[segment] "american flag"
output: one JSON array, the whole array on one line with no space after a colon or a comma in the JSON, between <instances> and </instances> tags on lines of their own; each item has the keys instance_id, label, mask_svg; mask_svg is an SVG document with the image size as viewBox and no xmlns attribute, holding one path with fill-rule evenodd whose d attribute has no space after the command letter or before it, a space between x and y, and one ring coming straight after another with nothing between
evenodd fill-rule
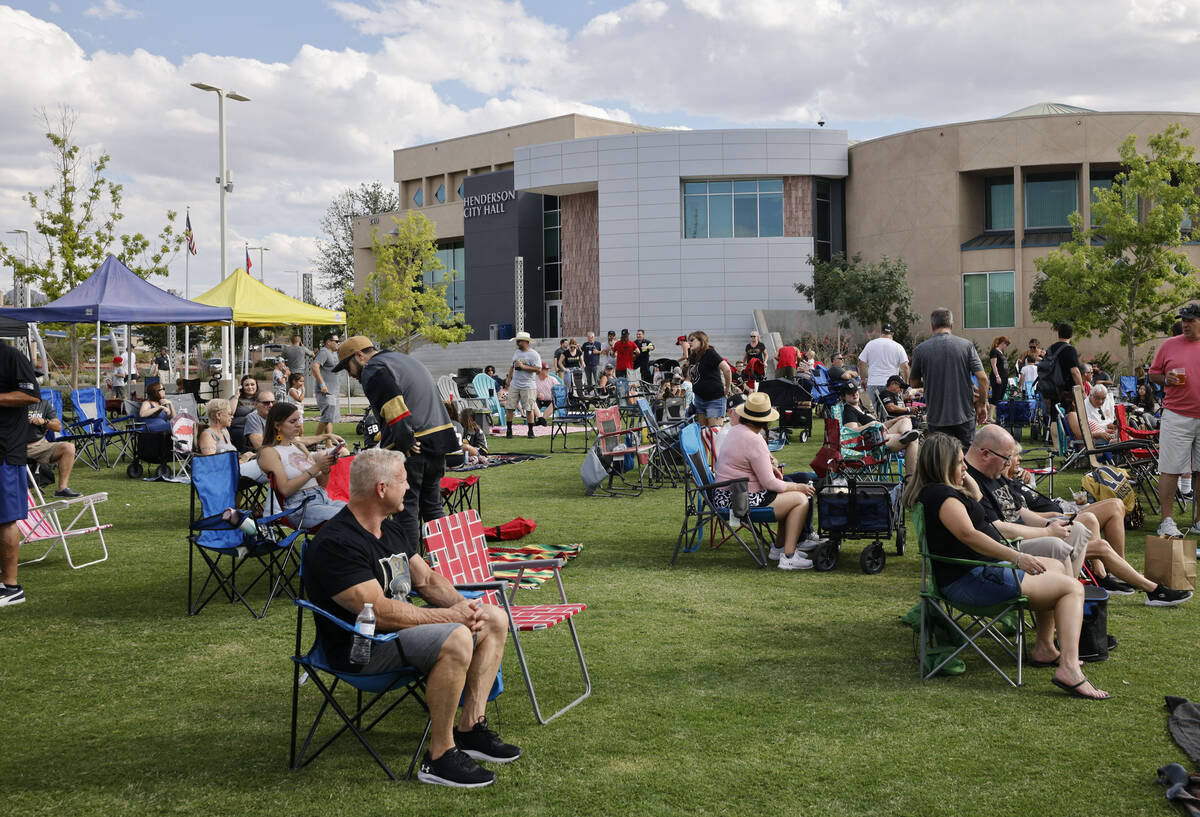
<instances>
[{"instance_id":1,"label":"american flag","mask_svg":"<svg viewBox=\"0 0 1200 817\"><path fill-rule=\"evenodd\" d=\"M190 213L188 213L186 217L185 235L187 240L188 252L192 255L197 255L197 250L192 229L190 222Z\"/></svg>"},{"instance_id":2,"label":"american flag","mask_svg":"<svg viewBox=\"0 0 1200 817\"><path fill-rule=\"evenodd\" d=\"M252 263L249 254L248 246L245 250L245 268L248 273L252 269Z\"/></svg>"}]
</instances>

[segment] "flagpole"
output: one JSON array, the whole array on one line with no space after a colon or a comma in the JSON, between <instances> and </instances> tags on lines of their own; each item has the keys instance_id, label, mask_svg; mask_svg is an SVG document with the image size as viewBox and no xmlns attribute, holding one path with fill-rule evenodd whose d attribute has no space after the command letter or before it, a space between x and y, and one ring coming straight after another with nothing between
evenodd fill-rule
<instances>
[{"instance_id":1,"label":"flagpole","mask_svg":"<svg viewBox=\"0 0 1200 817\"><path fill-rule=\"evenodd\" d=\"M184 379L190 379L190 324L185 324L185 346L183 355L184 369ZM190 246L185 247L185 299L190 301ZM186 222L189 234L188 237L189 246L193 240L190 234L190 207L187 207Z\"/></svg>"}]
</instances>

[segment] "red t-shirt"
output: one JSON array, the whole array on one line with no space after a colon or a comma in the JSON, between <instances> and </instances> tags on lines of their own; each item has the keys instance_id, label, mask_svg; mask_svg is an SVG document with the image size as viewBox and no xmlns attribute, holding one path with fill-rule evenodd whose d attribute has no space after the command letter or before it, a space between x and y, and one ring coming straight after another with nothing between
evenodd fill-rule
<instances>
[{"instance_id":1,"label":"red t-shirt","mask_svg":"<svg viewBox=\"0 0 1200 817\"><path fill-rule=\"evenodd\" d=\"M614 345L614 350L616 353L616 362L615 367L618 371L630 369L634 368L634 358L638 353L638 348L635 342L631 341L617 341Z\"/></svg>"},{"instance_id":2,"label":"red t-shirt","mask_svg":"<svg viewBox=\"0 0 1200 817\"><path fill-rule=\"evenodd\" d=\"M1192 418L1200 418L1200 342L1189 341L1182 335L1167 339L1159 348L1149 370L1151 374L1165 374L1173 369L1182 368L1186 371L1187 385L1179 386L1164 385L1163 407L1181 415Z\"/></svg>"},{"instance_id":3,"label":"red t-shirt","mask_svg":"<svg viewBox=\"0 0 1200 817\"><path fill-rule=\"evenodd\" d=\"M798 352L795 346L785 345L779 349L777 357L777 367L795 367L797 364L797 358Z\"/></svg>"}]
</instances>

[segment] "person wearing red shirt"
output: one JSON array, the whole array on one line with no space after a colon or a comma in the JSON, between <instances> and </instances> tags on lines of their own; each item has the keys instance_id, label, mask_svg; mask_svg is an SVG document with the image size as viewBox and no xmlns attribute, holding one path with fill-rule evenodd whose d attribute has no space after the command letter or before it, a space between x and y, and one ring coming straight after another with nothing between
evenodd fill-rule
<instances>
[{"instance_id":1,"label":"person wearing red shirt","mask_svg":"<svg viewBox=\"0 0 1200 817\"><path fill-rule=\"evenodd\" d=\"M622 329L619 340L613 346L616 356L616 373L619 378L628 378L630 371L634 369L634 360L639 351L637 344L630 340L630 333L628 329Z\"/></svg>"},{"instance_id":2,"label":"person wearing red shirt","mask_svg":"<svg viewBox=\"0 0 1200 817\"><path fill-rule=\"evenodd\" d=\"M795 380L797 372L798 349L794 346L788 345L783 345L774 356L775 362L775 377Z\"/></svg>"},{"instance_id":3,"label":"person wearing red shirt","mask_svg":"<svg viewBox=\"0 0 1200 817\"><path fill-rule=\"evenodd\" d=\"M1159 536L1178 537L1183 535L1171 515L1180 476L1191 473L1200 461L1200 304L1188 304L1183 307L1178 316L1181 320L1182 334L1168 339L1158 348L1147 377L1151 383L1164 385L1163 409L1160 424L1159 465L1159 494L1162 517L1157 532ZM1200 521L1192 525L1192 532L1200 533Z\"/></svg>"}]
</instances>

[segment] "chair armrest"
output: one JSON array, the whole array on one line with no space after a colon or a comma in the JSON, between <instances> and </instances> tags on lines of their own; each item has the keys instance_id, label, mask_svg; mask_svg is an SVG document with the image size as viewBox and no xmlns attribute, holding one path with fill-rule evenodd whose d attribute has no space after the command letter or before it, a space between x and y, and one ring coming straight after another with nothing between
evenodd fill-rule
<instances>
[{"instance_id":1,"label":"chair armrest","mask_svg":"<svg viewBox=\"0 0 1200 817\"><path fill-rule=\"evenodd\" d=\"M396 639L400 631L369 635L358 633L354 625L350 624L308 601L301 599L294 599L294 604L299 607L310 611L315 615L319 615L332 622L345 631L362 636L373 642L388 642Z\"/></svg>"},{"instance_id":2,"label":"chair armrest","mask_svg":"<svg viewBox=\"0 0 1200 817\"><path fill-rule=\"evenodd\" d=\"M509 582L503 579L494 579L489 581L468 583L459 583L453 585L455 589L461 591L465 590L472 591L476 590L481 591L495 591L502 592L507 589Z\"/></svg>"},{"instance_id":3,"label":"chair armrest","mask_svg":"<svg viewBox=\"0 0 1200 817\"><path fill-rule=\"evenodd\" d=\"M517 561L503 561L489 562L489 567L505 569L539 569L546 568L561 569L565 562L562 558L550 558L548 559L536 559Z\"/></svg>"},{"instance_id":4,"label":"chair armrest","mask_svg":"<svg viewBox=\"0 0 1200 817\"><path fill-rule=\"evenodd\" d=\"M980 566L989 566L1015 570L1019 569L1015 563L1008 561L989 561L964 559L928 554L928 557L932 560L950 564L954 564L973 567Z\"/></svg>"},{"instance_id":5,"label":"chair armrest","mask_svg":"<svg viewBox=\"0 0 1200 817\"><path fill-rule=\"evenodd\" d=\"M728 487L740 483L748 483L749 477L741 477L728 480L719 481L715 481L711 483L697 483L697 489L707 490Z\"/></svg>"}]
</instances>

